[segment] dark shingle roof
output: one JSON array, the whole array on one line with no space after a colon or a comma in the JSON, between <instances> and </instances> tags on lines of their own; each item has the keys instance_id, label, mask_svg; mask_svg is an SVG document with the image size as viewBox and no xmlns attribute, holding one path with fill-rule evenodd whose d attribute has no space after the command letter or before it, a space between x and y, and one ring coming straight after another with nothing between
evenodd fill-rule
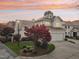
<instances>
[{"instance_id":1,"label":"dark shingle roof","mask_svg":"<svg viewBox=\"0 0 79 59\"><path fill-rule=\"evenodd\" d=\"M49 14L52 14L53 16L53 12L49 11L47 11L44 13L44 17L45 16Z\"/></svg>"}]
</instances>

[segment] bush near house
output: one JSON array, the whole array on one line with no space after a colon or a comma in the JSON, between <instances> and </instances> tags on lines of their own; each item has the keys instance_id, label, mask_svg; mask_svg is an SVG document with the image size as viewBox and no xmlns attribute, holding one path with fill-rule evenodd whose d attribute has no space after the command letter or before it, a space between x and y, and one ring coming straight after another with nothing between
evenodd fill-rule
<instances>
[{"instance_id":1,"label":"bush near house","mask_svg":"<svg viewBox=\"0 0 79 59\"><path fill-rule=\"evenodd\" d=\"M7 42L6 38L4 36L0 36L0 42L4 43Z\"/></svg>"},{"instance_id":2,"label":"bush near house","mask_svg":"<svg viewBox=\"0 0 79 59\"><path fill-rule=\"evenodd\" d=\"M77 36L76 39L79 40L79 36Z\"/></svg>"},{"instance_id":3,"label":"bush near house","mask_svg":"<svg viewBox=\"0 0 79 59\"><path fill-rule=\"evenodd\" d=\"M14 29L10 27L4 27L6 28L2 28L4 29L2 30L0 35L5 37L6 41L10 41L11 39L12 33L14 33Z\"/></svg>"},{"instance_id":4,"label":"bush near house","mask_svg":"<svg viewBox=\"0 0 79 59\"><path fill-rule=\"evenodd\" d=\"M19 42L21 37L21 34L16 34L14 35L13 36L13 40L17 42Z\"/></svg>"}]
</instances>

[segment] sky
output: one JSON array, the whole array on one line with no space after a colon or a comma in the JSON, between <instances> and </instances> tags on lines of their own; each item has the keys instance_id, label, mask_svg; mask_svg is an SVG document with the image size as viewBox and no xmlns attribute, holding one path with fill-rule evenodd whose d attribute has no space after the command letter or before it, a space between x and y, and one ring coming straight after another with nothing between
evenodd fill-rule
<instances>
[{"instance_id":1,"label":"sky","mask_svg":"<svg viewBox=\"0 0 79 59\"><path fill-rule=\"evenodd\" d=\"M15 20L32 20L33 18L37 20L39 18L43 16L44 12L49 10L53 12L55 14L53 15L60 16L63 20L67 21L71 20L69 21L78 20L79 20L79 0L0 0L0 22L5 22Z\"/></svg>"}]
</instances>

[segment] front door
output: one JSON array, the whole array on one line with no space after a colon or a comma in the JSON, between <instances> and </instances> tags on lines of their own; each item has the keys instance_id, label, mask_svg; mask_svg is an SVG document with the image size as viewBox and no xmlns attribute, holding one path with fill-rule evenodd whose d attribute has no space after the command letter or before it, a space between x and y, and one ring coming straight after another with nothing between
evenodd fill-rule
<instances>
[{"instance_id":1,"label":"front door","mask_svg":"<svg viewBox=\"0 0 79 59\"><path fill-rule=\"evenodd\" d=\"M73 37L77 37L77 32L73 32Z\"/></svg>"}]
</instances>

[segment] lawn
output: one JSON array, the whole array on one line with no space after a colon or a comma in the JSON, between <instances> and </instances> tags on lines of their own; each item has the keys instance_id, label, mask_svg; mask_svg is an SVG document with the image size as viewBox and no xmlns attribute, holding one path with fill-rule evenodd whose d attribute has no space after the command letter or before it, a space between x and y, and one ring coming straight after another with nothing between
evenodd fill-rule
<instances>
[{"instance_id":1,"label":"lawn","mask_svg":"<svg viewBox=\"0 0 79 59\"><path fill-rule=\"evenodd\" d=\"M19 54L19 52L23 47L24 46L29 47L33 47L33 42L31 41L27 41L23 42L20 42L18 47L18 42L12 43L13 42L9 42L5 43L6 46L12 50L17 54Z\"/></svg>"}]
</instances>

